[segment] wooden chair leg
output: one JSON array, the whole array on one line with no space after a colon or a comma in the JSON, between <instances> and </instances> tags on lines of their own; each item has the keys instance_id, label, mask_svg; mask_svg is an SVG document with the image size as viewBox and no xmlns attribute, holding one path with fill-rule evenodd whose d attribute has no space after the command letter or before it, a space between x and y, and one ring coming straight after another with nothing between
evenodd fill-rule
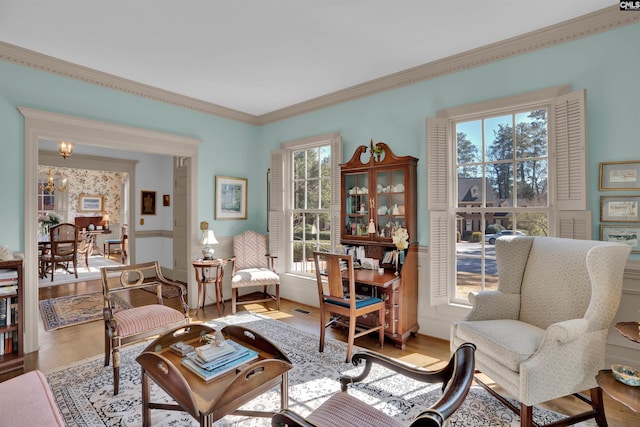
<instances>
[{"instance_id":1,"label":"wooden chair leg","mask_svg":"<svg viewBox=\"0 0 640 427\"><path fill-rule=\"evenodd\" d=\"M593 409L596 413L594 417L596 422L599 427L607 427L608 425L606 420L604 404L603 399L602 389L599 387L595 387L590 390L591 401Z\"/></svg>"},{"instance_id":2,"label":"wooden chair leg","mask_svg":"<svg viewBox=\"0 0 640 427\"><path fill-rule=\"evenodd\" d=\"M119 350L118 348L114 348L112 352L113 366L114 391L114 395L117 395L119 391L119 369L120 371L119 364L120 366L119 357Z\"/></svg>"},{"instance_id":3,"label":"wooden chair leg","mask_svg":"<svg viewBox=\"0 0 640 427\"><path fill-rule=\"evenodd\" d=\"M354 318L350 318L349 321L348 344L348 346L346 358L345 362L348 363L350 362L353 347L355 339L356 323L356 319Z\"/></svg>"},{"instance_id":4,"label":"wooden chair leg","mask_svg":"<svg viewBox=\"0 0 640 427\"><path fill-rule=\"evenodd\" d=\"M275 286L276 302L276 309L279 310L280 310L280 301L279 284L278 282Z\"/></svg>"},{"instance_id":5,"label":"wooden chair leg","mask_svg":"<svg viewBox=\"0 0 640 427\"><path fill-rule=\"evenodd\" d=\"M323 352L324 348L325 333L326 327L325 316L325 312L323 308L321 306L320 313L320 331L319 348L319 352Z\"/></svg>"},{"instance_id":6,"label":"wooden chair leg","mask_svg":"<svg viewBox=\"0 0 640 427\"><path fill-rule=\"evenodd\" d=\"M520 416L521 420L521 427L532 427L534 426L533 421L533 408L534 407L523 404L521 404Z\"/></svg>"},{"instance_id":7,"label":"wooden chair leg","mask_svg":"<svg viewBox=\"0 0 640 427\"><path fill-rule=\"evenodd\" d=\"M104 366L109 366L110 362L111 350L111 340L107 333L105 331L105 355Z\"/></svg>"},{"instance_id":8,"label":"wooden chair leg","mask_svg":"<svg viewBox=\"0 0 640 427\"><path fill-rule=\"evenodd\" d=\"M385 322L386 321L385 316L385 307L382 307L379 312L379 320L380 324L379 335L379 340L380 348L383 348L384 342Z\"/></svg>"},{"instance_id":9,"label":"wooden chair leg","mask_svg":"<svg viewBox=\"0 0 640 427\"><path fill-rule=\"evenodd\" d=\"M236 313L236 309L237 299L238 290L237 288L233 288L232 291L232 314L234 314Z\"/></svg>"}]
</instances>

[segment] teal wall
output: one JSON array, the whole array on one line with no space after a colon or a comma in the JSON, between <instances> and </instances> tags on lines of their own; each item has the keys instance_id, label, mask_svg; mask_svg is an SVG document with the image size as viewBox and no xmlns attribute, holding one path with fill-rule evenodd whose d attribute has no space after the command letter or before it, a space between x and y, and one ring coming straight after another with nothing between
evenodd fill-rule
<instances>
[{"instance_id":1,"label":"teal wall","mask_svg":"<svg viewBox=\"0 0 640 427\"><path fill-rule=\"evenodd\" d=\"M594 215L593 234L596 239L599 233L598 163L605 161L640 160L640 50L633 47L633 41L640 39L640 23L550 48L320 110L260 127L256 127L172 106L9 63L0 62L0 143L3 149L0 159L0 217L4 226L0 228L0 245L9 245L14 251L23 249L23 118L16 108L22 106L193 137L203 140L200 150L198 219L213 222L213 186L216 175L247 177L249 181L249 219L245 221L220 221L215 224L216 234L231 235L245 229L265 230L266 216L265 174L269 164L269 151L282 142L339 130L344 142L344 157L348 159L358 145L367 144L372 139L386 142L397 155L410 155L419 158L418 175L419 242L427 245L425 118L443 109L569 83L575 89L586 88L588 101L589 183L590 205Z\"/></svg>"}]
</instances>

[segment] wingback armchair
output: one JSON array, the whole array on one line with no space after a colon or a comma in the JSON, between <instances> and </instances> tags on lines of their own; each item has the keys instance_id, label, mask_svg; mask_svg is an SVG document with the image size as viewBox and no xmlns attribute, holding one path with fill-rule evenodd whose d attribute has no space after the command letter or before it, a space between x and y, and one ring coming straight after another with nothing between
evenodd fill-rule
<instances>
[{"instance_id":1,"label":"wingback armchair","mask_svg":"<svg viewBox=\"0 0 640 427\"><path fill-rule=\"evenodd\" d=\"M596 373L603 368L607 333L620 301L624 268L631 248L627 245L604 242L527 236L523 237L504 237L495 241L499 280L498 290L473 293L468 296L473 309L463 320L452 325L450 342L452 349L466 341L476 344L476 367L521 403L520 408L510 407L520 413L521 425L532 425L532 406L553 399L590 390L592 409L586 418L596 418L598 425L606 425L602 403L602 393L595 380ZM577 415L564 420L568 426Z\"/></svg>"}]
</instances>

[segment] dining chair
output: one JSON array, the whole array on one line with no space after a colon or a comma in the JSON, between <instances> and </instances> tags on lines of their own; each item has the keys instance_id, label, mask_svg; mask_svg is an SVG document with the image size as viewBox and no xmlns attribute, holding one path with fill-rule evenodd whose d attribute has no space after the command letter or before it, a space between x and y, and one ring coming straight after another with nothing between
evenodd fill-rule
<instances>
[{"instance_id":1,"label":"dining chair","mask_svg":"<svg viewBox=\"0 0 640 427\"><path fill-rule=\"evenodd\" d=\"M279 294L280 278L274 268L273 261L275 257L269 254L266 235L249 230L233 237L232 276L231 280L232 294L232 313L235 314L237 306L274 300L276 301L276 309L280 310L280 298ZM260 299L239 299L239 288L262 287L262 294ZM275 294L268 294L268 288L272 284L275 288Z\"/></svg>"},{"instance_id":2,"label":"dining chair","mask_svg":"<svg viewBox=\"0 0 640 427\"><path fill-rule=\"evenodd\" d=\"M84 232L80 232L79 236L79 240L77 252L77 258L79 263L82 262L86 267L89 272L89 257L91 256L94 244L95 244L95 236L89 233Z\"/></svg>"},{"instance_id":3,"label":"dining chair","mask_svg":"<svg viewBox=\"0 0 640 427\"><path fill-rule=\"evenodd\" d=\"M370 426L399 427L407 425L414 427L441 427L449 425L450 418L464 401L474 380L475 356L475 346L470 343L464 343L455 350L446 366L440 369L428 370L424 368L412 366L396 359L369 350L360 350L353 355L352 362L356 366L365 361L365 366L361 373L356 376L340 376L341 391L330 396L327 400L305 417L289 409L282 409L272 417L272 427L353 427ZM369 374L374 364L380 365L400 375L418 381L430 384L442 383L442 392L438 400L411 420L411 424L406 424L377 409L355 396L348 393L348 385L363 381Z\"/></svg>"},{"instance_id":4,"label":"dining chair","mask_svg":"<svg viewBox=\"0 0 640 427\"><path fill-rule=\"evenodd\" d=\"M123 224L121 227L120 237L116 239L108 239L104 241L104 253L107 258L109 258L111 253L121 253L122 264L126 263L127 255L126 245L128 237L128 228L127 224ZM116 249L111 247L116 246Z\"/></svg>"},{"instance_id":5,"label":"dining chair","mask_svg":"<svg viewBox=\"0 0 640 427\"><path fill-rule=\"evenodd\" d=\"M319 351L324 352L325 332L326 327L333 325L339 325L348 328L348 345L346 357L346 362L350 361L355 338L356 338L378 331L380 347L383 348L385 321L385 301L373 295L356 294L353 257L349 255L323 252L313 252L316 273L320 312L320 336ZM358 323L357 318L368 314L373 320L367 319L367 323Z\"/></svg>"},{"instance_id":6,"label":"dining chair","mask_svg":"<svg viewBox=\"0 0 640 427\"><path fill-rule=\"evenodd\" d=\"M69 223L61 223L50 228L49 245L49 250L41 255L41 270L46 276L46 272L50 271L51 275L51 281L54 281L54 273L57 267L61 267L70 273L69 264L73 264L73 272L76 278L78 277L77 266L78 228L76 225Z\"/></svg>"}]
</instances>

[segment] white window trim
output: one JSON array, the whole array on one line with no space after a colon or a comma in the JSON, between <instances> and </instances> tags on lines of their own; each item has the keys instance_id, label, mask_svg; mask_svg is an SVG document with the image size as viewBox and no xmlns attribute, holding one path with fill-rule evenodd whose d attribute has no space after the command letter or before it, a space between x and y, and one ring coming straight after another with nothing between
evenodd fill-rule
<instances>
[{"instance_id":1,"label":"white window trim","mask_svg":"<svg viewBox=\"0 0 640 427\"><path fill-rule=\"evenodd\" d=\"M323 145L331 145L331 204L330 208L331 220L331 239L332 251L340 241L340 209L341 205L340 192L340 165L342 161L342 139L338 131L281 143L280 149L271 151L271 177L269 217L270 252L278 257L276 261L276 270L286 274L305 275L300 272L290 271L292 252L289 244L292 240L291 230L292 212L287 202L292 199L293 189L289 183L293 182L291 175L291 153L298 150Z\"/></svg>"},{"instance_id":2,"label":"white window trim","mask_svg":"<svg viewBox=\"0 0 640 427\"><path fill-rule=\"evenodd\" d=\"M570 85L556 87L439 111L436 118L427 118L426 124L427 152L427 206L429 214L429 304L434 305L450 305L452 300L449 293L456 279L455 268L455 235L454 231L455 217L455 191L456 173L453 144L455 143L453 122L481 114L487 116L506 111L534 107L544 104L549 104L549 175L549 200L550 214L549 223L550 235L569 238L591 239L591 212L587 210L587 150L586 127L586 90L570 92ZM568 121L578 126L564 126Z\"/></svg>"}]
</instances>

